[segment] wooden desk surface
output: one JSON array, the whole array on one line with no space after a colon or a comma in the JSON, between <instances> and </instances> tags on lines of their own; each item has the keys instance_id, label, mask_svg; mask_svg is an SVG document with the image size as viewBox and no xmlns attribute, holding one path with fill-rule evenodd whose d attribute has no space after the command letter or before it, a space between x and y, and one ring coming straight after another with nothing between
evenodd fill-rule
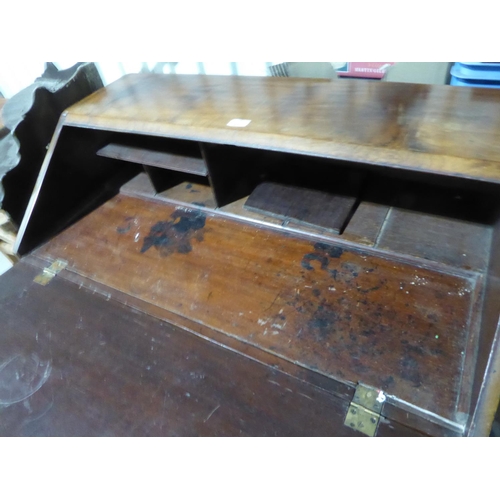
<instances>
[{"instance_id":1,"label":"wooden desk surface","mask_svg":"<svg viewBox=\"0 0 500 500\"><path fill-rule=\"evenodd\" d=\"M2 319L0 342L0 436L296 436L361 435L343 424L348 402L300 380L147 315L57 276L45 287L32 282L40 270L23 262L3 276L0 291L0 312ZM383 419L379 425L379 435L420 435L406 427Z\"/></svg>"},{"instance_id":2,"label":"wooden desk surface","mask_svg":"<svg viewBox=\"0 0 500 500\"><path fill-rule=\"evenodd\" d=\"M326 157L483 180L500 183L500 92L491 89L350 80L331 81L285 78L183 75L140 75L126 76L71 107L64 118L66 124L189 139L210 142L309 154ZM234 118L252 120L245 128L228 127L227 123Z\"/></svg>"},{"instance_id":3,"label":"wooden desk surface","mask_svg":"<svg viewBox=\"0 0 500 500\"><path fill-rule=\"evenodd\" d=\"M150 305L162 309L153 313L164 319L165 310L202 325L268 353L328 377L356 384L361 377L365 384L380 388L401 399L451 420L455 420L457 403L462 392L463 352L467 347L471 305L479 290L473 274L427 268L423 261L418 267L379 252L370 253L351 248L348 243L329 245L240 223L189 209L176 209L175 204L153 202L122 195L118 195L36 251L35 255L49 261L62 258L79 275L123 293L126 298L136 297L151 314Z\"/></svg>"}]
</instances>

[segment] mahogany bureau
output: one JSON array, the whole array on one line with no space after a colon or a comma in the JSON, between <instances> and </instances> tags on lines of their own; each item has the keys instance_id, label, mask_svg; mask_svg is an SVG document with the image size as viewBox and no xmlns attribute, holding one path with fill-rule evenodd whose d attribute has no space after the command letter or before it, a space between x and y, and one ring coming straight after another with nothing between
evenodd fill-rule
<instances>
[{"instance_id":1,"label":"mahogany bureau","mask_svg":"<svg viewBox=\"0 0 500 500\"><path fill-rule=\"evenodd\" d=\"M23 260L0 279L0 435L167 435L488 436L500 394L499 349L500 267L500 94L497 90L346 80L333 81L280 78L155 75L128 75L64 111L47 153L16 243Z\"/></svg>"}]
</instances>

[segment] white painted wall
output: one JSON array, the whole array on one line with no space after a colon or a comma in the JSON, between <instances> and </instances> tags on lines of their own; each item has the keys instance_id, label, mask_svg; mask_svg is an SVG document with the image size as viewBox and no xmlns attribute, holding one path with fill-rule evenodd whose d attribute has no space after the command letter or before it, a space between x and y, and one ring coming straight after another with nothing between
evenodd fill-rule
<instances>
[{"instance_id":1,"label":"white painted wall","mask_svg":"<svg viewBox=\"0 0 500 500\"><path fill-rule=\"evenodd\" d=\"M126 74L142 72L157 72L161 73L227 75L265 76L270 74L268 68L277 62L108 62L97 62L96 64L105 85L109 84ZM419 83L438 84L444 84L448 75L450 63L417 63L397 62L388 72L383 80ZM43 73L45 63L27 63L16 62L12 63L1 63L0 68L0 92L8 99L30 84ZM336 78L334 68L345 63L290 63L291 76L304 76L328 78ZM64 69L73 65L77 61L61 61L54 64L60 69ZM299 72L293 71L294 65L302 65Z\"/></svg>"},{"instance_id":2,"label":"white painted wall","mask_svg":"<svg viewBox=\"0 0 500 500\"><path fill-rule=\"evenodd\" d=\"M269 74L267 69L273 62L239 62L235 63L229 62L172 62L168 63L148 62L98 62L96 64L105 85L109 84L126 74L142 72L153 72L187 74L229 75L233 74L252 76L265 76ZM15 62L13 63L3 63L0 67L0 92L8 99L30 84L44 72L44 63L35 63ZM77 61L61 61L54 64L60 69L64 69L73 65Z\"/></svg>"}]
</instances>

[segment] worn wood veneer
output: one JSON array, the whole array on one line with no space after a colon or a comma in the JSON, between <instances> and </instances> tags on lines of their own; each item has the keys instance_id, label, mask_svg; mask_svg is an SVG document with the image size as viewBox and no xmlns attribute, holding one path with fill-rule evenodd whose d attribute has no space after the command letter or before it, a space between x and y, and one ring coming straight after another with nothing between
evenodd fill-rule
<instances>
[{"instance_id":1,"label":"worn wood veneer","mask_svg":"<svg viewBox=\"0 0 500 500\"><path fill-rule=\"evenodd\" d=\"M264 182L258 185L244 204L244 208L287 221L293 221L338 234L342 232L354 210L358 200L355 196L336 195L314 190L268 182Z\"/></svg>"},{"instance_id":2,"label":"worn wood veneer","mask_svg":"<svg viewBox=\"0 0 500 500\"><path fill-rule=\"evenodd\" d=\"M121 192L132 196L173 202L179 204L193 205L212 210L216 208L216 203L210 186L191 182L183 182L165 191L157 192L146 174L142 173L121 187ZM354 242L368 246L374 246L382 226L389 211L389 207L374 203L363 201L358 205L347 226L341 235L335 235L340 239ZM327 240L335 241L334 233L323 228L308 226L292 220L286 220L256 212L251 212L244 207L248 197L244 197L234 202L219 208L218 212L236 219L259 224L263 224L276 228L285 228L289 231L321 237Z\"/></svg>"},{"instance_id":3,"label":"worn wood veneer","mask_svg":"<svg viewBox=\"0 0 500 500\"><path fill-rule=\"evenodd\" d=\"M310 384L199 338L185 331L58 277L44 287L32 281L41 270L22 262L3 277L4 286L0 291L0 309L2 317L2 334L0 338L0 436L325 436L332 435L355 436L356 432L342 424L348 402ZM421 435L410 428L382 419L378 429L381 435Z\"/></svg>"},{"instance_id":4,"label":"worn wood veneer","mask_svg":"<svg viewBox=\"0 0 500 500\"><path fill-rule=\"evenodd\" d=\"M471 222L440 216L424 214L401 209L393 208L379 237L377 248L388 249L401 254L411 255L465 269L470 269L478 271L486 271L490 254L492 238L492 228L488 225L475 222Z\"/></svg>"},{"instance_id":5,"label":"worn wood veneer","mask_svg":"<svg viewBox=\"0 0 500 500\"><path fill-rule=\"evenodd\" d=\"M405 169L500 182L500 102L496 89L472 88L355 80L315 81L309 79L174 75L129 75L90 96L69 109L64 119L64 124L187 139L308 154ZM242 130L226 126L234 118L248 119L252 122Z\"/></svg>"},{"instance_id":6,"label":"worn wood veneer","mask_svg":"<svg viewBox=\"0 0 500 500\"><path fill-rule=\"evenodd\" d=\"M355 383L362 377L365 382L450 420L454 420L461 379L463 356L471 320L471 308L477 292L474 274L442 272L401 262L339 244L332 245L275 233L195 210L119 195L67 230L36 252L40 257L67 260L71 269L86 277L191 319L323 374Z\"/></svg>"},{"instance_id":7,"label":"worn wood veneer","mask_svg":"<svg viewBox=\"0 0 500 500\"><path fill-rule=\"evenodd\" d=\"M336 395L344 402L350 401L357 381L383 389L388 395L383 417L430 435L487 435L500 391L495 365L500 353L498 283L498 185L500 181L500 98L496 90L350 81L331 82L293 79L188 76L130 75L69 109L61 118L20 230L18 250L23 254L56 237L29 257L34 265L60 258L70 263L62 278L137 311L154 317ZM360 201L342 234L245 209L250 193L267 182L320 191L333 196L354 195ZM250 120L244 128L230 127L233 117ZM335 417L346 409L342 402Z\"/></svg>"}]
</instances>

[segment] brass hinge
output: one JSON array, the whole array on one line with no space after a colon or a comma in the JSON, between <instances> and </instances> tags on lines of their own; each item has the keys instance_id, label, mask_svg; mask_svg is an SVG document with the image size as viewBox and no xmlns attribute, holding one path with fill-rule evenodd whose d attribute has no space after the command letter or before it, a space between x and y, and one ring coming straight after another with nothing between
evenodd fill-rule
<instances>
[{"instance_id":1,"label":"brass hinge","mask_svg":"<svg viewBox=\"0 0 500 500\"><path fill-rule=\"evenodd\" d=\"M54 261L51 265L43 269L43 271L34 278L34 282L44 286L48 284L57 274L67 266L67 262L59 259Z\"/></svg>"},{"instance_id":2,"label":"brass hinge","mask_svg":"<svg viewBox=\"0 0 500 500\"><path fill-rule=\"evenodd\" d=\"M352 402L350 403L344 424L369 436L375 436L386 396L381 390L358 383Z\"/></svg>"}]
</instances>

